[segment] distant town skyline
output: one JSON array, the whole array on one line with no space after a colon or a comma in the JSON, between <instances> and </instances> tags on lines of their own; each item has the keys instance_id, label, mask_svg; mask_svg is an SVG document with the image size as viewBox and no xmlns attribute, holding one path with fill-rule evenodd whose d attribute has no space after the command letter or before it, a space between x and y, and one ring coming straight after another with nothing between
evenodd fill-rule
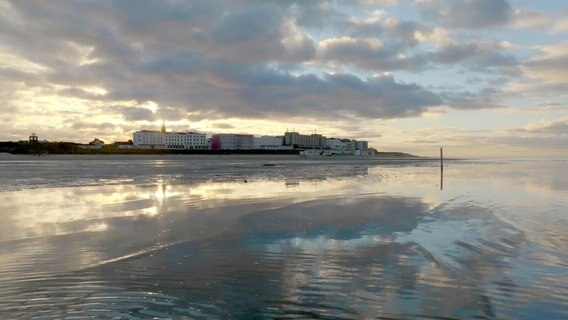
<instances>
[{"instance_id":1,"label":"distant town skyline","mask_svg":"<svg viewBox=\"0 0 568 320\"><path fill-rule=\"evenodd\" d=\"M568 2L552 0L363 0L341 1L258 0L118 1L106 0L62 1L0 0L0 141L26 139L34 131L41 139L85 142L97 137L105 141L128 141L137 130L160 130L163 119L171 131L196 130L205 133L248 133L258 135L280 135L287 130L364 140L381 150L435 156L442 145L450 156L568 156Z\"/></svg>"}]
</instances>

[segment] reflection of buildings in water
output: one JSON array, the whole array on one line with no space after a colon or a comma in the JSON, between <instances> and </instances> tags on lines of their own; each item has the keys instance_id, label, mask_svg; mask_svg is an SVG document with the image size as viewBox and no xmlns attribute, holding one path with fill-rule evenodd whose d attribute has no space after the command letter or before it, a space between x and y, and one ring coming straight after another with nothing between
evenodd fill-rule
<instances>
[{"instance_id":1,"label":"reflection of buildings in water","mask_svg":"<svg viewBox=\"0 0 568 320\"><path fill-rule=\"evenodd\" d=\"M238 184L246 180L251 186L260 182L277 181L284 177L284 187L287 189L295 189L306 183L316 188L323 182L333 179L346 179L369 175L369 166L358 166L339 164L341 165L323 166L318 167L308 166L291 166L271 167L270 170L256 170L233 172L217 172L213 171L197 173L189 175L184 174L167 177L161 181L162 187L165 191L155 197L160 200L169 197L172 190L178 190L183 189L183 193L187 194L185 187L195 187L195 191L196 195L201 193L199 190L206 188L212 192L218 186L222 184L227 185L231 185ZM242 189L241 185L238 189Z\"/></svg>"},{"instance_id":2,"label":"reflection of buildings in water","mask_svg":"<svg viewBox=\"0 0 568 320\"><path fill-rule=\"evenodd\" d=\"M351 174L355 175L364 176L368 175L369 173L369 167L367 166L362 167L354 166L356 167L352 167L351 171L350 169Z\"/></svg>"},{"instance_id":3,"label":"reflection of buildings in water","mask_svg":"<svg viewBox=\"0 0 568 320\"><path fill-rule=\"evenodd\" d=\"M300 183L299 181L295 180L286 180L285 179L284 184L287 189L290 188L294 188L299 187Z\"/></svg>"}]
</instances>

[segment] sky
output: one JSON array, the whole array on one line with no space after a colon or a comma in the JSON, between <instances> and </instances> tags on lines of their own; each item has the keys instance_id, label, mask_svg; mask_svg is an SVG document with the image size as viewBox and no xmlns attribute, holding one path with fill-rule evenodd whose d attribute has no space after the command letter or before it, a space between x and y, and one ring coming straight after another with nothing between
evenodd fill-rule
<instances>
[{"instance_id":1,"label":"sky","mask_svg":"<svg viewBox=\"0 0 568 320\"><path fill-rule=\"evenodd\" d=\"M158 129L164 119L169 130L214 133L251 133L257 135L281 135L287 130L366 140L378 150L408 152L420 155L436 155L442 146L447 156L533 156L568 157L568 1L560 0L302 0L68 0L64 1L0 0L0 140L24 140L33 132L50 141L88 142L96 137L108 142L129 140L135 130Z\"/></svg>"}]
</instances>

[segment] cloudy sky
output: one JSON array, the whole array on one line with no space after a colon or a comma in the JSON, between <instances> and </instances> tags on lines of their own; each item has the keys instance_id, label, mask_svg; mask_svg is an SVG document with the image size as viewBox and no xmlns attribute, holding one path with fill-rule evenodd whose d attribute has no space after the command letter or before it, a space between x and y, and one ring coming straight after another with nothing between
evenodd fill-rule
<instances>
[{"instance_id":1,"label":"cloudy sky","mask_svg":"<svg viewBox=\"0 0 568 320\"><path fill-rule=\"evenodd\" d=\"M158 1L132 0L72 0L62 1L0 0L0 140L22 140L35 131L41 139L85 142L95 137L108 141L128 140L136 129L157 129L164 118L169 129L281 135L286 129L368 140L380 150L409 152L433 156L441 145L453 156L513 156L526 155L568 156L568 1L560 0L311 0L170 0Z\"/></svg>"}]
</instances>

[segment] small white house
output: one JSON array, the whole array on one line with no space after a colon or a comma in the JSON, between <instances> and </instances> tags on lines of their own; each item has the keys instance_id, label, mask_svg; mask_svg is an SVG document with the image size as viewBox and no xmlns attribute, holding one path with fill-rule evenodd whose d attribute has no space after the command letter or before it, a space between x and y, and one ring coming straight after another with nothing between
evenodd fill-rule
<instances>
[{"instance_id":1,"label":"small white house","mask_svg":"<svg viewBox=\"0 0 568 320\"><path fill-rule=\"evenodd\" d=\"M98 149L103 148L101 147L105 145L105 142L97 138L94 139L94 140L85 145L79 145L79 148L88 149Z\"/></svg>"}]
</instances>

